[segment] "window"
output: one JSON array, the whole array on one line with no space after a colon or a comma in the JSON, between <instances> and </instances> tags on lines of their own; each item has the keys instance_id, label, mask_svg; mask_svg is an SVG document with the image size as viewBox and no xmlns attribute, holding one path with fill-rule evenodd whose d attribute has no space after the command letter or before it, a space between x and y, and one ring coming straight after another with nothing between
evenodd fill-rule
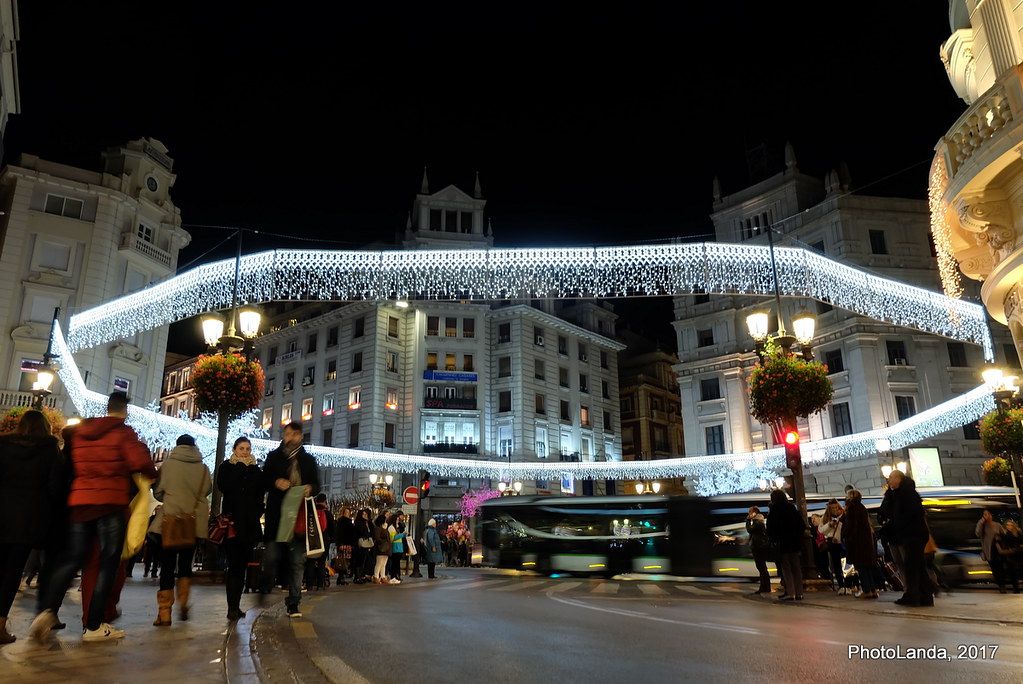
<instances>
[{"instance_id":1,"label":"window","mask_svg":"<svg viewBox=\"0 0 1023 684\"><path fill-rule=\"evenodd\" d=\"M334 411L334 392L324 394L322 402L322 413L326 416L333 415Z\"/></svg>"},{"instance_id":2,"label":"window","mask_svg":"<svg viewBox=\"0 0 1023 684\"><path fill-rule=\"evenodd\" d=\"M604 410L603 413L603 421L602 426L604 431L609 433L613 432L613 428L612 417L611 412Z\"/></svg>"},{"instance_id":3,"label":"window","mask_svg":"<svg viewBox=\"0 0 1023 684\"><path fill-rule=\"evenodd\" d=\"M608 360L608 353L605 351L600 351L600 367L603 369L609 369Z\"/></svg>"},{"instance_id":4,"label":"window","mask_svg":"<svg viewBox=\"0 0 1023 684\"><path fill-rule=\"evenodd\" d=\"M131 380L125 378L119 377L115 377L113 383L113 390L116 391L123 392L127 394L130 392Z\"/></svg>"},{"instance_id":5,"label":"window","mask_svg":"<svg viewBox=\"0 0 1023 684\"><path fill-rule=\"evenodd\" d=\"M294 386L294 371L290 371L286 373L285 378L284 391L287 392L292 390Z\"/></svg>"},{"instance_id":6,"label":"window","mask_svg":"<svg viewBox=\"0 0 1023 684\"><path fill-rule=\"evenodd\" d=\"M475 318L463 318L463 331L462 336L465 338L475 338Z\"/></svg>"},{"instance_id":7,"label":"window","mask_svg":"<svg viewBox=\"0 0 1023 684\"><path fill-rule=\"evenodd\" d=\"M503 356L498 358L498 378L511 377L511 356Z\"/></svg>"},{"instance_id":8,"label":"window","mask_svg":"<svg viewBox=\"0 0 1023 684\"><path fill-rule=\"evenodd\" d=\"M506 458L510 458L513 450L513 445L512 430L511 426L499 426L498 431L499 453L500 456Z\"/></svg>"},{"instance_id":9,"label":"window","mask_svg":"<svg viewBox=\"0 0 1023 684\"><path fill-rule=\"evenodd\" d=\"M315 353L317 349L317 340L318 336L316 332L309 335L307 342L307 348L306 353Z\"/></svg>"},{"instance_id":10,"label":"window","mask_svg":"<svg viewBox=\"0 0 1023 684\"><path fill-rule=\"evenodd\" d=\"M869 230L869 240L871 253L877 255L884 255L888 254L886 243L885 234L883 230Z\"/></svg>"},{"instance_id":11,"label":"window","mask_svg":"<svg viewBox=\"0 0 1023 684\"><path fill-rule=\"evenodd\" d=\"M463 354L463 371L468 372L474 372L474 358L472 354Z\"/></svg>"},{"instance_id":12,"label":"window","mask_svg":"<svg viewBox=\"0 0 1023 684\"><path fill-rule=\"evenodd\" d=\"M717 455L725 453L723 430L723 425L710 426L705 428L705 440L707 455Z\"/></svg>"},{"instance_id":13,"label":"window","mask_svg":"<svg viewBox=\"0 0 1023 684\"><path fill-rule=\"evenodd\" d=\"M897 414L900 421L915 415L916 411L914 396L895 396L895 401Z\"/></svg>"},{"instance_id":14,"label":"window","mask_svg":"<svg viewBox=\"0 0 1023 684\"><path fill-rule=\"evenodd\" d=\"M505 343L510 342L511 338L511 323L503 323L499 325L498 343Z\"/></svg>"},{"instance_id":15,"label":"window","mask_svg":"<svg viewBox=\"0 0 1023 684\"><path fill-rule=\"evenodd\" d=\"M579 391L582 393L588 393L588 376L585 374L579 374Z\"/></svg>"},{"instance_id":16,"label":"window","mask_svg":"<svg viewBox=\"0 0 1023 684\"><path fill-rule=\"evenodd\" d=\"M385 448L395 448L396 444L396 423L385 423L385 437L384 444Z\"/></svg>"},{"instance_id":17,"label":"window","mask_svg":"<svg viewBox=\"0 0 1023 684\"><path fill-rule=\"evenodd\" d=\"M355 386L350 388L348 406L352 411L361 407L361 386Z\"/></svg>"},{"instance_id":18,"label":"window","mask_svg":"<svg viewBox=\"0 0 1023 684\"><path fill-rule=\"evenodd\" d=\"M700 391L701 401L721 399L719 378L713 378L700 380Z\"/></svg>"},{"instance_id":19,"label":"window","mask_svg":"<svg viewBox=\"0 0 1023 684\"><path fill-rule=\"evenodd\" d=\"M48 241L40 239L39 243L37 264L41 268L65 272L69 271L72 251L69 245L62 243ZM141 288L148 279L145 275L133 270L129 272L133 277L129 288L133 291Z\"/></svg>"},{"instance_id":20,"label":"window","mask_svg":"<svg viewBox=\"0 0 1023 684\"><path fill-rule=\"evenodd\" d=\"M81 218L84 205L82 201L58 195L47 194L44 210L47 213L78 219Z\"/></svg>"},{"instance_id":21,"label":"window","mask_svg":"<svg viewBox=\"0 0 1023 684\"><path fill-rule=\"evenodd\" d=\"M560 403L560 420L571 422L571 416L570 405L569 401L561 400Z\"/></svg>"},{"instance_id":22,"label":"window","mask_svg":"<svg viewBox=\"0 0 1023 684\"><path fill-rule=\"evenodd\" d=\"M457 398L457 392L455 387L451 386L444 387L444 399L453 399Z\"/></svg>"},{"instance_id":23,"label":"window","mask_svg":"<svg viewBox=\"0 0 1023 684\"><path fill-rule=\"evenodd\" d=\"M544 329L542 327L534 326L534 344L541 347L545 345Z\"/></svg>"},{"instance_id":24,"label":"window","mask_svg":"<svg viewBox=\"0 0 1023 684\"><path fill-rule=\"evenodd\" d=\"M186 367L181 370L181 388L185 389L190 387L190 368Z\"/></svg>"},{"instance_id":25,"label":"window","mask_svg":"<svg viewBox=\"0 0 1023 684\"><path fill-rule=\"evenodd\" d=\"M558 335L558 353L567 356L568 354L568 341L566 337Z\"/></svg>"},{"instance_id":26,"label":"window","mask_svg":"<svg viewBox=\"0 0 1023 684\"><path fill-rule=\"evenodd\" d=\"M263 409L261 425L262 429L269 431L272 427L273 409L272 407Z\"/></svg>"},{"instance_id":27,"label":"window","mask_svg":"<svg viewBox=\"0 0 1023 684\"><path fill-rule=\"evenodd\" d=\"M365 316L361 316L355 320L354 325L353 338L360 338L364 336L365 332Z\"/></svg>"},{"instance_id":28,"label":"window","mask_svg":"<svg viewBox=\"0 0 1023 684\"><path fill-rule=\"evenodd\" d=\"M839 373L844 371L843 355L840 349L833 350L825 351L825 365L827 366L829 374Z\"/></svg>"},{"instance_id":29,"label":"window","mask_svg":"<svg viewBox=\"0 0 1023 684\"><path fill-rule=\"evenodd\" d=\"M537 427L535 434L535 448L536 456L540 458L547 458L548 454L548 433L546 427Z\"/></svg>"},{"instance_id":30,"label":"window","mask_svg":"<svg viewBox=\"0 0 1023 684\"><path fill-rule=\"evenodd\" d=\"M269 347L267 359L267 367L272 366L276 364L276 360L278 355L278 348L275 344L274 346Z\"/></svg>"},{"instance_id":31,"label":"window","mask_svg":"<svg viewBox=\"0 0 1023 684\"><path fill-rule=\"evenodd\" d=\"M273 396L274 392L275 377L271 377L266 380L265 396Z\"/></svg>"},{"instance_id":32,"label":"window","mask_svg":"<svg viewBox=\"0 0 1023 684\"><path fill-rule=\"evenodd\" d=\"M358 421L349 425L349 433L348 448L358 448L360 435L359 425Z\"/></svg>"},{"instance_id":33,"label":"window","mask_svg":"<svg viewBox=\"0 0 1023 684\"><path fill-rule=\"evenodd\" d=\"M439 332L439 316L427 316L427 336L438 336Z\"/></svg>"},{"instance_id":34,"label":"window","mask_svg":"<svg viewBox=\"0 0 1023 684\"><path fill-rule=\"evenodd\" d=\"M833 433L832 437L837 437L852 434L852 427L848 402L847 403L832 404L831 413Z\"/></svg>"},{"instance_id":35,"label":"window","mask_svg":"<svg viewBox=\"0 0 1023 684\"><path fill-rule=\"evenodd\" d=\"M398 406L398 390L395 388L388 388L386 395L385 407L390 410L396 410Z\"/></svg>"},{"instance_id":36,"label":"window","mask_svg":"<svg viewBox=\"0 0 1023 684\"><path fill-rule=\"evenodd\" d=\"M458 232L458 228L457 224L459 212L454 210L447 210L445 213L445 232Z\"/></svg>"},{"instance_id":37,"label":"window","mask_svg":"<svg viewBox=\"0 0 1023 684\"><path fill-rule=\"evenodd\" d=\"M499 412L507 412L511 411L511 391L501 391L499 394Z\"/></svg>"},{"instance_id":38,"label":"window","mask_svg":"<svg viewBox=\"0 0 1023 684\"><path fill-rule=\"evenodd\" d=\"M457 360L456 354L452 353L445 353L445 370L449 371L453 371L457 370Z\"/></svg>"},{"instance_id":39,"label":"window","mask_svg":"<svg viewBox=\"0 0 1023 684\"><path fill-rule=\"evenodd\" d=\"M426 360L428 370L437 370L438 356L436 352L428 352L427 355L427 362Z\"/></svg>"},{"instance_id":40,"label":"window","mask_svg":"<svg viewBox=\"0 0 1023 684\"><path fill-rule=\"evenodd\" d=\"M634 409L632 397L628 397L620 399L620 409L622 413L632 413Z\"/></svg>"},{"instance_id":41,"label":"window","mask_svg":"<svg viewBox=\"0 0 1023 684\"><path fill-rule=\"evenodd\" d=\"M830 299L822 295L821 300L816 303L817 313L820 314L824 314L829 312L833 310L833 307L830 303Z\"/></svg>"},{"instance_id":42,"label":"window","mask_svg":"<svg viewBox=\"0 0 1023 684\"><path fill-rule=\"evenodd\" d=\"M601 380L601 394L602 398L606 399L610 399L609 383L605 380Z\"/></svg>"},{"instance_id":43,"label":"window","mask_svg":"<svg viewBox=\"0 0 1023 684\"><path fill-rule=\"evenodd\" d=\"M969 440L977 440L981 439L978 422L974 422L963 426L963 431L964 439Z\"/></svg>"},{"instance_id":44,"label":"window","mask_svg":"<svg viewBox=\"0 0 1023 684\"><path fill-rule=\"evenodd\" d=\"M282 406L281 421L281 425L286 425L291 422L292 418L292 403L287 403Z\"/></svg>"},{"instance_id":45,"label":"window","mask_svg":"<svg viewBox=\"0 0 1023 684\"><path fill-rule=\"evenodd\" d=\"M535 394L535 413L542 415L545 415L545 395L537 393L539 394Z\"/></svg>"},{"instance_id":46,"label":"window","mask_svg":"<svg viewBox=\"0 0 1023 684\"><path fill-rule=\"evenodd\" d=\"M908 365L905 343L899 340L887 340L886 345L889 365Z\"/></svg>"},{"instance_id":47,"label":"window","mask_svg":"<svg viewBox=\"0 0 1023 684\"><path fill-rule=\"evenodd\" d=\"M560 387L569 388L568 369L563 367L559 367L559 383Z\"/></svg>"},{"instance_id":48,"label":"window","mask_svg":"<svg viewBox=\"0 0 1023 684\"><path fill-rule=\"evenodd\" d=\"M306 366L302 382L302 386L308 386L314 383L315 379L315 366Z\"/></svg>"},{"instance_id":49,"label":"window","mask_svg":"<svg viewBox=\"0 0 1023 684\"><path fill-rule=\"evenodd\" d=\"M430 224L429 229L433 231L442 231L442 211L439 209L430 209Z\"/></svg>"},{"instance_id":50,"label":"window","mask_svg":"<svg viewBox=\"0 0 1023 684\"><path fill-rule=\"evenodd\" d=\"M394 373L398 373L398 352L392 351L388 351L386 358L386 372Z\"/></svg>"},{"instance_id":51,"label":"window","mask_svg":"<svg viewBox=\"0 0 1023 684\"><path fill-rule=\"evenodd\" d=\"M426 386L426 398L438 398L439 394L439 388L436 386Z\"/></svg>"},{"instance_id":52,"label":"window","mask_svg":"<svg viewBox=\"0 0 1023 684\"><path fill-rule=\"evenodd\" d=\"M534 379L545 380L545 362L541 359L534 359Z\"/></svg>"},{"instance_id":53,"label":"window","mask_svg":"<svg viewBox=\"0 0 1023 684\"><path fill-rule=\"evenodd\" d=\"M1003 347L1006 363L1007 366L1013 368L1021 368L1020 359L1016 347L1012 344L1004 344Z\"/></svg>"},{"instance_id":54,"label":"window","mask_svg":"<svg viewBox=\"0 0 1023 684\"><path fill-rule=\"evenodd\" d=\"M137 228L137 237L141 240L147 243L154 243L154 232L152 227L140 222Z\"/></svg>"},{"instance_id":55,"label":"window","mask_svg":"<svg viewBox=\"0 0 1023 684\"><path fill-rule=\"evenodd\" d=\"M580 342L577 345L578 360L585 362L588 360L587 349L586 345Z\"/></svg>"},{"instance_id":56,"label":"window","mask_svg":"<svg viewBox=\"0 0 1023 684\"><path fill-rule=\"evenodd\" d=\"M388 329L387 336L396 340L399 336L399 319L395 317L389 316L388 319Z\"/></svg>"},{"instance_id":57,"label":"window","mask_svg":"<svg viewBox=\"0 0 1023 684\"><path fill-rule=\"evenodd\" d=\"M590 411L588 406L582 405L580 408L580 425L583 427L591 427L590 418Z\"/></svg>"},{"instance_id":58,"label":"window","mask_svg":"<svg viewBox=\"0 0 1023 684\"><path fill-rule=\"evenodd\" d=\"M457 317L445 317L445 337L457 337Z\"/></svg>"},{"instance_id":59,"label":"window","mask_svg":"<svg viewBox=\"0 0 1023 684\"><path fill-rule=\"evenodd\" d=\"M363 369L363 352L354 352L352 358L352 373L361 372Z\"/></svg>"},{"instance_id":60,"label":"window","mask_svg":"<svg viewBox=\"0 0 1023 684\"><path fill-rule=\"evenodd\" d=\"M327 337L327 341L326 345L328 349L338 345L339 334L339 330L337 326L328 329Z\"/></svg>"},{"instance_id":61,"label":"window","mask_svg":"<svg viewBox=\"0 0 1023 684\"><path fill-rule=\"evenodd\" d=\"M706 347L714 344L714 337L712 329L703 329L697 331L697 347Z\"/></svg>"},{"instance_id":62,"label":"window","mask_svg":"<svg viewBox=\"0 0 1023 684\"><path fill-rule=\"evenodd\" d=\"M953 367L965 367L968 365L967 361L965 345L960 342L947 342L949 361L949 365Z\"/></svg>"},{"instance_id":63,"label":"window","mask_svg":"<svg viewBox=\"0 0 1023 684\"><path fill-rule=\"evenodd\" d=\"M322 432L322 445L328 447L333 447L333 432L332 428L325 428Z\"/></svg>"},{"instance_id":64,"label":"window","mask_svg":"<svg viewBox=\"0 0 1023 684\"><path fill-rule=\"evenodd\" d=\"M598 319L597 324L597 332L602 335L606 334L608 326L606 321L602 319Z\"/></svg>"},{"instance_id":65,"label":"window","mask_svg":"<svg viewBox=\"0 0 1023 684\"><path fill-rule=\"evenodd\" d=\"M312 413L313 399L309 398L310 399L304 399L302 405L302 421L309 421L312 417Z\"/></svg>"},{"instance_id":66,"label":"window","mask_svg":"<svg viewBox=\"0 0 1023 684\"><path fill-rule=\"evenodd\" d=\"M328 362L327 366L326 381L332 381L336 380L337 372L337 359L333 359Z\"/></svg>"},{"instance_id":67,"label":"window","mask_svg":"<svg viewBox=\"0 0 1023 684\"><path fill-rule=\"evenodd\" d=\"M298 344L297 340L290 340L288 343L288 353L296 352L298 348Z\"/></svg>"}]
</instances>

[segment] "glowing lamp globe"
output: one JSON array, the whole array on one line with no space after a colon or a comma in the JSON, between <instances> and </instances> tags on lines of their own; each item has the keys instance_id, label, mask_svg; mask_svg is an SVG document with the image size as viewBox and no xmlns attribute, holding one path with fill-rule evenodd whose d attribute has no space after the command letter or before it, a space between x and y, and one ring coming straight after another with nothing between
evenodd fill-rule
<instances>
[{"instance_id":1,"label":"glowing lamp globe","mask_svg":"<svg viewBox=\"0 0 1023 684\"><path fill-rule=\"evenodd\" d=\"M800 343L805 345L810 344L813 340L815 331L816 319L814 315L804 310L793 319L793 325L794 335Z\"/></svg>"},{"instance_id":2,"label":"glowing lamp globe","mask_svg":"<svg viewBox=\"0 0 1023 684\"><path fill-rule=\"evenodd\" d=\"M54 372L46 367L37 369L37 379L33 385L33 388L42 391L49 391L51 385L54 379Z\"/></svg>"},{"instance_id":3,"label":"glowing lamp globe","mask_svg":"<svg viewBox=\"0 0 1023 684\"><path fill-rule=\"evenodd\" d=\"M982 372L983 381L990 387L994 388L1000 385L1003 377L1003 372L1001 368L992 365L985 368Z\"/></svg>"},{"instance_id":4,"label":"glowing lamp globe","mask_svg":"<svg viewBox=\"0 0 1023 684\"><path fill-rule=\"evenodd\" d=\"M217 345L224 332L224 319L219 313L211 313L202 317L201 322L204 339L208 346L213 347Z\"/></svg>"},{"instance_id":5,"label":"glowing lamp globe","mask_svg":"<svg viewBox=\"0 0 1023 684\"><path fill-rule=\"evenodd\" d=\"M238 312L238 321L241 335L248 339L253 339L258 333L261 321L261 315L258 309L249 306L241 308Z\"/></svg>"},{"instance_id":6,"label":"glowing lamp globe","mask_svg":"<svg viewBox=\"0 0 1023 684\"><path fill-rule=\"evenodd\" d=\"M769 317L768 313L762 311L758 311L747 316L746 321L750 336L756 341L762 341L766 339L768 335Z\"/></svg>"}]
</instances>

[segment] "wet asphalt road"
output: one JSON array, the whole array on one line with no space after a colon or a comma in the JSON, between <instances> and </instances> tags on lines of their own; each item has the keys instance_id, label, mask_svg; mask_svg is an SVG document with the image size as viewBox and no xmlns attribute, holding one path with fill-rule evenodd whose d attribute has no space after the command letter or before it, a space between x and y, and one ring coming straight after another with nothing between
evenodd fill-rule
<instances>
[{"instance_id":1,"label":"wet asphalt road","mask_svg":"<svg viewBox=\"0 0 1023 684\"><path fill-rule=\"evenodd\" d=\"M741 598L752 586L679 585L497 576L446 568L447 579L394 586L353 586L305 601L304 637L313 637L316 651L332 656L320 664L338 681L403 682L505 681L526 682L601 682L744 681L820 682L836 680L930 682L1023 682L1023 631L1018 627L884 616L831 609L755 602ZM996 652L974 660L876 660L849 658L849 644L871 647L945 647L955 659L958 645L998 645Z\"/></svg>"}]
</instances>

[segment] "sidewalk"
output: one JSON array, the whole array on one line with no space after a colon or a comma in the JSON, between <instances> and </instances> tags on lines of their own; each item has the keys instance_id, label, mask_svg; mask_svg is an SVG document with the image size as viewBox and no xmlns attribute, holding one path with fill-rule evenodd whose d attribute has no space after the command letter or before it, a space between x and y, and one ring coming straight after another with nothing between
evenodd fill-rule
<instances>
[{"instance_id":1,"label":"sidewalk","mask_svg":"<svg viewBox=\"0 0 1023 684\"><path fill-rule=\"evenodd\" d=\"M857 599L851 596L840 596L833 592L806 592L804 601L786 605L821 607L881 615L894 615L924 619L975 622L1023 626L1023 594L999 594L996 589L983 587L959 590L950 595L942 593L935 597L934 607L903 607L894 603L903 593L892 591L883 592L878 600ZM770 598L755 596L747 596L751 601L774 602L777 593Z\"/></svg>"},{"instance_id":2,"label":"sidewalk","mask_svg":"<svg viewBox=\"0 0 1023 684\"><path fill-rule=\"evenodd\" d=\"M36 589L19 591L11 612L8 630L18 637L17 642L0 648L0 672L3 680L36 683L79 681L112 684L119 682L224 682L230 673L232 681L257 681L248 646L250 628L259 611L253 608L257 595L243 595L242 608L250 613L235 626L226 620L226 599L223 585L213 585L197 577L192 589L190 621L179 622L175 605L172 627L152 627L156 611L157 580L136 578L127 580L120 605L123 614L114 624L127 632L126 637L113 642L85 643L81 641L81 601L76 582L68 593L60 613L68 628L55 633L57 638L43 646L28 639L28 629L35 612ZM229 639L231 643L230 657L225 659ZM136 576L142 572L140 566L135 568Z\"/></svg>"}]
</instances>

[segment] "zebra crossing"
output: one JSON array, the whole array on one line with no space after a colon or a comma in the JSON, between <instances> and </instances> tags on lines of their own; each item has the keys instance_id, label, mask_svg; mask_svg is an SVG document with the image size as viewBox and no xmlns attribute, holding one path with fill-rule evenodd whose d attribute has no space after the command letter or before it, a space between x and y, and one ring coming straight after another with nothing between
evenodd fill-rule
<instances>
[{"instance_id":1,"label":"zebra crossing","mask_svg":"<svg viewBox=\"0 0 1023 684\"><path fill-rule=\"evenodd\" d=\"M516 593L525 593L571 595L588 595L598 598L632 598L655 599L686 598L727 598L753 592L757 586L752 583L686 583L666 581L619 581L613 580L518 577L499 577L489 578L476 576L469 578L442 578L435 580L407 581L393 589L401 592L438 591Z\"/></svg>"}]
</instances>

